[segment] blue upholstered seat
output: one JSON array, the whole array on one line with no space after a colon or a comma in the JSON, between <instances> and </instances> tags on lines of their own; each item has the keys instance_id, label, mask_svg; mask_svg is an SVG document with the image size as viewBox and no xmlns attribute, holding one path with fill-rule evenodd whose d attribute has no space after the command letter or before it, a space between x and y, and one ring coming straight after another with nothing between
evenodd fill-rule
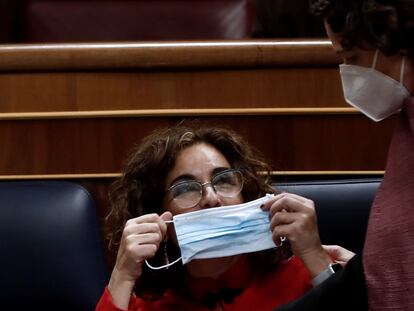
<instances>
[{"instance_id":1,"label":"blue upholstered seat","mask_svg":"<svg viewBox=\"0 0 414 311\"><path fill-rule=\"evenodd\" d=\"M4 182L0 183L0 310L94 310L95 305L101 294L107 281L107 268L105 264L101 234L94 203L87 191L77 184L65 182ZM293 182L275 185L280 189L301 195L314 200L315 204L322 243L327 244L338 244L357 252L362 250L371 203L381 180L377 179Z\"/></svg>"},{"instance_id":2,"label":"blue upholstered seat","mask_svg":"<svg viewBox=\"0 0 414 311\"><path fill-rule=\"evenodd\" d=\"M101 294L107 281L107 269L103 249L102 239L94 202L88 192L77 184L66 182L4 182L0 183L0 310L70 310L74 311L93 310L95 305Z\"/></svg>"}]
</instances>

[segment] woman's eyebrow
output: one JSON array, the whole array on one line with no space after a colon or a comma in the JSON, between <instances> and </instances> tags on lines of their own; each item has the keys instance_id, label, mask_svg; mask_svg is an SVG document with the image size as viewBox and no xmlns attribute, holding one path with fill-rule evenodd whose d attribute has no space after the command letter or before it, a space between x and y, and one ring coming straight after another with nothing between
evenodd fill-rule
<instances>
[{"instance_id":1,"label":"woman's eyebrow","mask_svg":"<svg viewBox=\"0 0 414 311\"><path fill-rule=\"evenodd\" d=\"M231 169L230 167L218 167L214 168L212 172L212 176L213 176L221 172Z\"/></svg>"},{"instance_id":2,"label":"woman's eyebrow","mask_svg":"<svg viewBox=\"0 0 414 311\"><path fill-rule=\"evenodd\" d=\"M188 174L182 174L173 179L169 184L167 188L168 189L177 183L183 181L197 181L197 180L194 175ZM217 167L213 169L211 173L211 177L221 172L222 172L232 168L229 167Z\"/></svg>"},{"instance_id":3,"label":"woman's eyebrow","mask_svg":"<svg viewBox=\"0 0 414 311\"><path fill-rule=\"evenodd\" d=\"M184 181L196 180L194 176L190 174L182 174L173 179L170 183L167 188L169 189L171 187L175 184L179 182Z\"/></svg>"}]
</instances>

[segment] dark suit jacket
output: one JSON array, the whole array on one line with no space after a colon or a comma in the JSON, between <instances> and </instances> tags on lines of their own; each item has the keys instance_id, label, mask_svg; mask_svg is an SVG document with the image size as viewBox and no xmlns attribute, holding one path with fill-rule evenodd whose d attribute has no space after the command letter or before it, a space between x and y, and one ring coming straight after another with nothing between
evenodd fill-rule
<instances>
[{"instance_id":1,"label":"dark suit jacket","mask_svg":"<svg viewBox=\"0 0 414 311\"><path fill-rule=\"evenodd\" d=\"M299 311L303 310L310 311L314 310L321 311L327 310L342 311L361 311L368 310L367 294L364 274L361 256L355 255L348 263L345 268L337 272L321 284L315 287L301 298L289 304L274 310L281 311Z\"/></svg>"}]
</instances>

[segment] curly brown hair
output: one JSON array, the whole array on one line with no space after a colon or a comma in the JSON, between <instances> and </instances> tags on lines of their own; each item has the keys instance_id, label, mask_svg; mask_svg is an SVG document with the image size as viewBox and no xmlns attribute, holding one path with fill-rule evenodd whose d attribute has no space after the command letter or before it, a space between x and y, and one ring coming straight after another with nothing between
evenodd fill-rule
<instances>
[{"instance_id":1,"label":"curly brown hair","mask_svg":"<svg viewBox=\"0 0 414 311\"><path fill-rule=\"evenodd\" d=\"M121 177L113 184L110 195L111 205L111 210L106 220L107 237L109 241L109 249L115 253L119 245L123 229L128 219L151 213L160 214L164 212L162 203L165 195L165 182L167 174L171 171L180 152L186 148L196 144L203 143L209 144L222 153L233 168L238 169L243 173L244 185L242 192L243 200L248 201L253 200L267 193L274 193L275 189L271 185L270 175L266 172L270 172L270 167L264 162L260 153L249 146L243 138L234 132L224 128L182 125L178 125L170 128L157 130L145 138L142 142L131 154ZM144 266L142 275L134 290L136 295L144 298L155 299L159 297L168 289L173 289L178 292L186 291L184 281L185 266L177 264L168 269L162 270L151 270ZM248 259L253 270L260 274L265 274L278 266L279 261L290 255L290 248L288 244L281 248L249 254ZM157 254L151 261L155 264L162 264L164 245L170 258L179 258L179 248L172 243L161 245Z\"/></svg>"},{"instance_id":2,"label":"curly brown hair","mask_svg":"<svg viewBox=\"0 0 414 311\"><path fill-rule=\"evenodd\" d=\"M310 7L314 14L321 15L329 25L333 32L341 35L341 44L346 51L356 47L363 48L364 43L376 48L388 56L404 52L410 57L414 57L414 1L410 0L310 0Z\"/></svg>"}]
</instances>

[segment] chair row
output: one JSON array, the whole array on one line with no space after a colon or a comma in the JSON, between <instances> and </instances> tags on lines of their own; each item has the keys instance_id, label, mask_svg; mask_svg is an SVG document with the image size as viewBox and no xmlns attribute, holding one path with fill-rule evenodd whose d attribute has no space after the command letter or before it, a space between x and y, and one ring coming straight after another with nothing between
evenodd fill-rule
<instances>
[{"instance_id":1,"label":"chair row","mask_svg":"<svg viewBox=\"0 0 414 311\"><path fill-rule=\"evenodd\" d=\"M13 311L29 309L42 310L67 310L88 311L93 310L108 280L109 270L105 256L102 230L94 201L90 194L78 184L70 182L46 181L27 182L0 182L0 259L0 294L0 309ZM322 243L341 245L357 252L362 249L370 207L381 179L343 179L326 181L316 180L304 182L292 182L273 185L277 188L304 196L314 200L318 217L318 222Z\"/></svg>"}]
</instances>

